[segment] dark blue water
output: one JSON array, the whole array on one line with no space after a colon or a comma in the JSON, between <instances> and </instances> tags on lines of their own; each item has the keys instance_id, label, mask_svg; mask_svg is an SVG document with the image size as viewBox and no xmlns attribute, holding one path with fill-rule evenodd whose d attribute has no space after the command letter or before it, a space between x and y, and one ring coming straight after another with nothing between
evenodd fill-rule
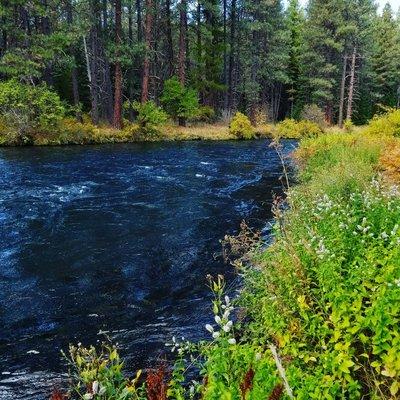
<instances>
[{"instance_id":1,"label":"dark blue water","mask_svg":"<svg viewBox=\"0 0 400 400\"><path fill-rule=\"evenodd\" d=\"M204 323L210 319L205 274L231 273L218 255L221 249L219 241L227 233L235 232L243 218L252 226L263 228L270 217L270 206L273 192L281 192L279 159L267 141L244 142L187 142L167 144L139 144L81 147L39 148L0 148L0 399L44 399L47 392L65 370L59 354L70 342L95 343L105 331L122 346L129 370L151 364L164 348L164 343L175 334L197 339L205 336ZM287 142L285 147L290 150L295 144Z\"/></svg>"}]
</instances>

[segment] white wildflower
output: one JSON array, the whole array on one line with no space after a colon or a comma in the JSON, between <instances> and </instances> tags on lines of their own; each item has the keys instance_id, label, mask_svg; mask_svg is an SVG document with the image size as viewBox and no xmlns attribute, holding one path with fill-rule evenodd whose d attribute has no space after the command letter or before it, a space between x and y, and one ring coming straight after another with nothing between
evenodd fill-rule
<instances>
[{"instance_id":1,"label":"white wildflower","mask_svg":"<svg viewBox=\"0 0 400 400\"><path fill-rule=\"evenodd\" d=\"M209 324L206 324L205 327L208 332L212 333L214 332L214 328Z\"/></svg>"},{"instance_id":2,"label":"white wildflower","mask_svg":"<svg viewBox=\"0 0 400 400\"><path fill-rule=\"evenodd\" d=\"M98 381L94 381L92 384L92 390L93 394L97 394L99 390L99 383Z\"/></svg>"},{"instance_id":3,"label":"white wildflower","mask_svg":"<svg viewBox=\"0 0 400 400\"><path fill-rule=\"evenodd\" d=\"M213 338L216 339L220 337L220 332L216 331L217 332L213 332L212 335Z\"/></svg>"},{"instance_id":4,"label":"white wildflower","mask_svg":"<svg viewBox=\"0 0 400 400\"><path fill-rule=\"evenodd\" d=\"M228 343L232 345L236 344L236 342L235 338L230 338L228 341Z\"/></svg>"},{"instance_id":5,"label":"white wildflower","mask_svg":"<svg viewBox=\"0 0 400 400\"><path fill-rule=\"evenodd\" d=\"M232 321L228 321L223 327L223 329L225 332L229 332L233 324L233 322Z\"/></svg>"}]
</instances>

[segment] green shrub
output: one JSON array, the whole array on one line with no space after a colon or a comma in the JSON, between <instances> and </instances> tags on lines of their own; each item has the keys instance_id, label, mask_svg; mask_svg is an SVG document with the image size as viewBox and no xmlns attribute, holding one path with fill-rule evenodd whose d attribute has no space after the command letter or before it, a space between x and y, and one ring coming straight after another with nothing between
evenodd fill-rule
<instances>
[{"instance_id":1,"label":"green shrub","mask_svg":"<svg viewBox=\"0 0 400 400\"><path fill-rule=\"evenodd\" d=\"M103 399L116 400L146 400L146 395L144 387L138 383L141 373L140 369L133 379L128 379L124 376L123 371L124 364L119 355L117 348L103 342L99 350L93 347L85 348L80 345L76 346L70 346L68 355L63 354L69 366L70 382L70 391L73 395L72 399L97 400Z\"/></svg>"},{"instance_id":2,"label":"green shrub","mask_svg":"<svg viewBox=\"0 0 400 400\"><path fill-rule=\"evenodd\" d=\"M157 131L157 127L167 121L167 116L165 112L158 106L152 101L148 101L144 103L135 102L132 107L138 112L137 121L139 125L141 130L146 133L154 133Z\"/></svg>"},{"instance_id":3,"label":"green shrub","mask_svg":"<svg viewBox=\"0 0 400 400\"><path fill-rule=\"evenodd\" d=\"M8 133L11 132L16 135L15 140L17 142L36 133L45 133L53 131L65 114L65 109L58 95L47 88L45 84L34 86L21 83L15 80L12 80L0 83L0 112L2 119L2 124L8 127Z\"/></svg>"},{"instance_id":4,"label":"green shrub","mask_svg":"<svg viewBox=\"0 0 400 400\"><path fill-rule=\"evenodd\" d=\"M346 119L344 123L344 130L347 132L352 132L354 128L354 125L351 119Z\"/></svg>"},{"instance_id":5,"label":"green shrub","mask_svg":"<svg viewBox=\"0 0 400 400\"><path fill-rule=\"evenodd\" d=\"M285 120L277 124L275 131L275 136L279 138L291 138L298 139L310 137L316 137L323 133L323 130L314 122L305 120L297 121L293 119L285 119Z\"/></svg>"},{"instance_id":6,"label":"green shrub","mask_svg":"<svg viewBox=\"0 0 400 400\"><path fill-rule=\"evenodd\" d=\"M186 120L195 118L198 114L199 106L197 92L193 89L184 87L175 76L165 81L161 101L163 107L166 111L174 120L178 120L180 125L184 125Z\"/></svg>"},{"instance_id":7,"label":"green shrub","mask_svg":"<svg viewBox=\"0 0 400 400\"><path fill-rule=\"evenodd\" d=\"M254 137L254 130L248 117L245 115L239 112L237 112L232 119L230 123L229 129L230 133L235 135L237 138L242 139L250 139Z\"/></svg>"},{"instance_id":8,"label":"green shrub","mask_svg":"<svg viewBox=\"0 0 400 400\"><path fill-rule=\"evenodd\" d=\"M198 114L197 112L196 120L203 122L210 123L214 121L215 119L215 109L209 106L200 106L198 109Z\"/></svg>"},{"instance_id":9,"label":"green shrub","mask_svg":"<svg viewBox=\"0 0 400 400\"><path fill-rule=\"evenodd\" d=\"M365 131L367 134L381 136L400 136L400 109L395 110L389 110L387 113L375 116L369 123Z\"/></svg>"},{"instance_id":10,"label":"green shrub","mask_svg":"<svg viewBox=\"0 0 400 400\"><path fill-rule=\"evenodd\" d=\"M322 109L315 104L311 104L309 105L305 105L300 115L300 119L312 122L316 124L322 129L326 128L325 114Z\"/></svg>"}]
</instances>

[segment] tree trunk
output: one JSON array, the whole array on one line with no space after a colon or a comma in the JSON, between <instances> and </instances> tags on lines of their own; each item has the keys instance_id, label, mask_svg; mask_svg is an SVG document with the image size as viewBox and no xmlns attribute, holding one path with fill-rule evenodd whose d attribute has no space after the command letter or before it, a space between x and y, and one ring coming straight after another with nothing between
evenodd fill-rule
<instances>
[{"instance_id":1,"label":"tree trunk","mask_svg":"<svg viewBox=\"0 0 400 400\"><path fill-rule=\"evenodd\" d=\"M230 39L229 65L228 74L228 110L230 114L233 109L233 79L234 61L235 41L236 31L235 33L236 27L236 0L232 0L231 5L231 13L230 20L231 18Z\"/></svg>"},{"instance_id":2,"label":"tree trunk","mask_svg":"<svg viewBox=\"0 0 400 400\"><path fill-rule=\"evenodd\" d=\"M102 6L103 22L103 30L106 31L107 31L108 27L108 21L107 4L107 0L103 0L102 2Z\"/></svg>"},{"instance_id":3,"label":"tree trunk","mask_svg":"<svg viewBox=\"0 0 400 400\"><path fill-rule=\"evenodd\" d=\"M70 52L73 62L71 70L71 76L73 96L74 105L77 111L75 112L77 121L82 123L83 120L80 108L80 100L79 91L78 76L76 64L75 50L73 46L70 47ZM73 20L73 16L71 0L67 4L67 19L68 25L72 26Z\"/></svg>"},{"instance_id":4,"label":"tree trunk","mask_svg":"<svg viewBox=\"0 0 400 400\"><path fill-rule=\"evenodd\" d=\"M197 0L196 21L196 55L197 60L196 65L197 74L196 79L199 85L202 81L202 44L201 23L201 5L200 0ZM201 101L203 100L200 91Z\"/></svg>"},{"instance_id":5,"label":"tree trunk","mask_svg":"<svg viewBox=\"0 0 400 400\"><path fill-rule=\"evenodd\" d=\"M51 30L50 19L48 15L50 14L50 10L48 8L47 0L42 0L42 4L44 11L45 9L44 14L41 18L41 30L44 35L49 35L51 34ZM53 71L52 62L49 62L46 66L43 73L43 78L45 82L49 85L53 85ZM29 28L29 20L28 22L28 30Z\"/></svg>"},{"instance_id":6,"label":"tree trunk","mask_svg":"<svg viewBox=\"0 0 400 400\"><path fill-rule=\"evenodd\" d=\"M97 44L98 40L97 35L97 31L96 27L91 27L90 37L91 57L86 49L88 64L88 72L90 77L89 82L90 82L91 104L91 116L93 124L98 124L100 119L99 112L99 93L97 81L97 76L96 71L98 67L98 57Z\"/></svg>"},{"instance_id":7,"label":"tree trunk","mask_svg":"<svg viewBox=\"0 0 400 400\"><path fill-rule=\"evenodd\" d=\"M122 40L122 11L121 0L115 0L115 39L116 51L115 74L115 78L114 107L113 124L114 128L118 129L122 129L122 71L120 59L120 48Z\"/></svg>"},{"instance_id":8,"label":"tree trunk","mask_svg":"<svg viewBox=\"0 0 400 400\"><path fill-rule=\"evenodd\" d=\"M332 102L330 101L326 103L325 110L325 120L328 125L330 125L332 124L333 116L333 109Z\"/></svg>"},{"instance_id":9,"label":"tree trunk","mask_svg":"<svg viewBox=\"0 0 400 400\"><path fill-rule=\"evenodd\" d=\"M338 124L341 129L343 126L344 104L345 88L346 84L347 64L347 56L345 53L343 60L343 66L340 91L339 107L339 111Z\"/></svg>"},{"instance_id":10,"label":"tree trunk","mask_svg":"<svg viewBox=\"0 0 400 400\"><path fill-rule=\"evenodd\" d=\"M153 0L146 0L146 10L145 33L145 53L143 65L142 87L141 102L144 103L148 101L149 91L149 86L150 64L150 56L152 35L153 15L152 16Z\"/></svg>"},{"instance_id":11,"label":"tree trunk","mask_svg":"<svg viewBox=\"0 0 400 400\"><path fill-rule=\"evenodd\" d=\"M168 69L167 74L168 78L172 76L174 73L174 59L173 42L172 35L171 12L171 2L170 0L166 0L165 4L166 20L166 31L167 61Z\"/></svg>"},{"instance_id":12,"label":"tree trunk","mask_svg":"<svg viewBox=\"0 0 400 400\"><path fill-rule=\"evenodd\" d=\"M187 0L181 0L180 7L180 27L179 44L178 67L178 77L180 82L184 87L186 76L186 37L187 15Z\"/></svg>"},{"instance_id":13,"label":"tree trunk","mask_svg":"<svg viewBox=\"0 0 400 400\"><path fill-rule=\"evenodd\" d=\"M139 43L142 41L142 5L141 0L136 0L136 4L137 22L137 39Z\"/></svg>"},{"instance_id":14,"label":"tree trunk","mask_svg":"<svg viewBox=\"0 0 400 400\"><path fill-rule=\"evenodd\" d=\"M346 118L347 120L351 120L352 116L352 110L354 94L355 78L356 58L356 47L354 47L351 60L350 78L348 95L347 114Z\"/></svg>"},{"instance_id":15,"label":"tree trunk","mask_svg":"<svg viewBox=\"0 0 400 400\"><path fill-rule=\"evenodd\" d=\"M223 0L223 78L222 80L224 85L226 86L227 82L227 0ZM226 110L228 105L228 93L227 88L225 88L224 95L224 110Z\"/></svg>"}]
</instances>

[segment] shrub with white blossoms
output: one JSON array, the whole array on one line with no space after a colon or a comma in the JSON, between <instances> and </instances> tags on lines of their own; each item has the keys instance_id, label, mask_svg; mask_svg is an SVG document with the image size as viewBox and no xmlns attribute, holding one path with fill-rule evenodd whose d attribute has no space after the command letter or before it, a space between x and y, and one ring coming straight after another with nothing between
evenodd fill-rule
<instances>
[{"instance_id":1,"label":"shrub with white blossoms","mask_svg":"<svg viewBox=\"0 0 400 400\"><path fill-rule=\"evenodd\" d=\"M233 336L233 322L230 318L231 313L233 310L229 297L225 294L222 305L220 302L220 299L214 300L214 305L213 309L214 315L214 320L218 327L215 327L210 324L205 325L206 330L211 333L213 340L227 340L228 343L232 345L236 344L236 340Z\"/></svg>"}]
</instances>

